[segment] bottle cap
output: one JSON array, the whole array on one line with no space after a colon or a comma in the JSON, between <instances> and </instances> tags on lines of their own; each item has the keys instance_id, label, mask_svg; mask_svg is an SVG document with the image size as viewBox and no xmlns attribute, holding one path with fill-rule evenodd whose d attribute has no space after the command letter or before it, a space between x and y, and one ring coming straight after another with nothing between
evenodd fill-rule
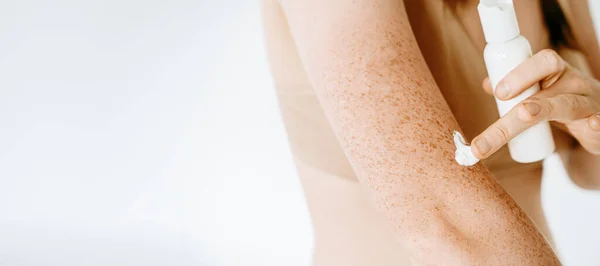
<instances>
[{"instance_id":1,"label":"bottle cap","mask_svg":"<svg viewBox=\"0 0 600 266\"><path fill-rule=\"evenodd\" d=\"M487 43L499 43L508 41L520 35L520 31L512 0L481 0L478 6L478 10L485 37Z\"/></svg>"}]
</instances>

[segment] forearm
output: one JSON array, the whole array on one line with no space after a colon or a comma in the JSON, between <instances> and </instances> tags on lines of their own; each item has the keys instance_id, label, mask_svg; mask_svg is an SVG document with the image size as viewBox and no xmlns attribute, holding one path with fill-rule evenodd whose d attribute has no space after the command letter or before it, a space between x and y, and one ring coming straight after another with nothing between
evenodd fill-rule
<instances>
[{"instance_id":1,"label":"forearm","mask_svg":"<svg viewBox=\"0 0 600 266\"><path fill-rule=\"evenodd\" d=\"M451 140L451 130L459 127L446 104L433 101L428 104L411 106L412 110L393 104L409 97L395 91L419 93L436 92L425 84L433 84L427 81L420 87L407 88L403 85L396 84L397 88L385 94L378 90L356 95L351 92L336 92L331 89L329 93L345 98L326 102L330 107L342 143L358 175L371 189L375 204L386 216L397 231L399 238L407 248L422 264L436 264L453 262L457 265L480 264L492 264L555 265L557 261L549 246L523 212L496 182L482 164L469 168L461 167L453 161L454 146ZM433 94L421 96L432 100L441 98ZM395 127L381 127L387 124L395 124ZM341 85L331 88L348 88Z\"/></svg>"},{"instance_id":2,"label":"forearm","mask_svg":"<svg viewBox=\"0 0 600 266\"><path fill-rule=\"evenodd\" d=\"M338 79L325 81L328 85L323 92L322 101L326 109L330 111L330 117L345 150L358 175L371 189L376 205L391 222L407 249L423 263L454 262L458 265L473 264L492 264L554 265L557 260L546 242L523 212L496 182L484 166L480 165L469 168L461 167L454 161L452 131L459 127L430 76L416 82L409 77L423 76L409 71L418 71L427 67L417 62L409 69L394 69L393 60L404 60L422 62L415 53L393 55L389 58L378 58L355 72L351 68L345 69L351 79ZM396 75L385 74L378 71L395 71ZM379 75L394 77L382 80ZM354 54L350 53L344 57L353 58ZM416 99L412 103L405 99Z\"/></svg>"}]
</instances>

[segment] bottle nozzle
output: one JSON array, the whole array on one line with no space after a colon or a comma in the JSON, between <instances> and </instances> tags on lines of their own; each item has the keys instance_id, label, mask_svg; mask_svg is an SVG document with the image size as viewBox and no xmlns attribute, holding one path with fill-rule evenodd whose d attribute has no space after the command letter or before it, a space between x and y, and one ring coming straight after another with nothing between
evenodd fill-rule
<instances>
[{"instance_id":1,"label":"bottle nozzle","mask_svg":"<svg viewBox=\"0 0 600 266\"><path fill-rule=\"evenodd\" d=\"M508 41L520 35L520 32L512 0L480 0L478 10L482 26L487 43L495 43Z\"/></svg>"},{"instance_id":2,"label":"bottle nozzle","mask_svg":"<svg viewBox=\"0 0 600 266\"><path fill-rule=\"evenodd\" d=\"M512 1L510 0L480 0L480 4L487 5L485 6L492 7L496 7L500 9L503 9L507 7L512 7Z\"/></svg>"}]
</instances>

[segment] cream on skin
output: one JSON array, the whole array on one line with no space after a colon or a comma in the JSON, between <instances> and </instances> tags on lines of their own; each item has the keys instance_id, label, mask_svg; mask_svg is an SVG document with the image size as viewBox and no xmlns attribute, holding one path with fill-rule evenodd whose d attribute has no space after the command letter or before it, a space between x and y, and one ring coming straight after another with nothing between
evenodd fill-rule
<instances>
[{"instance_id":1,"label":"cream on skin","mask_svg":"<svg viewBox=\"0 0 600 266\"><path fill-rule=\"evenodd\" d=\"M455 159L457 163L463 166L472 166L478 163L480 160L476 158L471 149L471 146L466 143L465 139L460 132L455 130L453 134L454 143L456 148L455 155Z\"/></svg>"}]
</instances>

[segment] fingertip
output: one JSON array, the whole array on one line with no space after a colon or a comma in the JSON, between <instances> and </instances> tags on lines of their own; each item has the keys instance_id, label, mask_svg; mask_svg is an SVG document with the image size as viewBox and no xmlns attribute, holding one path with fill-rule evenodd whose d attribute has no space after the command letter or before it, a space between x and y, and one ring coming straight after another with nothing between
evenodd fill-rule
<instances>
[{"instance_id":1,"label":"fingertip","mask_svg":"<svg viewBox=\"0 0 600 266\"><path fill-rule=\"evenodd\" d=\"M480 160L485 159L485 156L479 153L477 149L473 144L470 148L471 149L471 153L472 153L474 157Z\"/></svg>"},{"instance_id":2,"label":"fingertip","mask_svg":"<svg viewBox=\"0 0 600 266\"><path fill-rule=\"evenodd\" d=\"M471 146L471 150L474 156L479 159L483 159L487 158L487 155L490 151L492 147L490 142L488 141L486 137L476 137L473 141L473 145Z\"/></svg>"},{"instance_id":3,"label":"fingertip","mask_svg":"<svg viewBox=\"0 0 600 266\"><path fill-rule=\"evenodd\" d=\"M591 129L595 131L600 132L600 113L595 113L597 114L591 115L588 119L588 124Z\"/></svg>"},{"instance_id":4,"label":"fingertip","mask_svg":"<svg viewBox=\"0 0 600 266\"><path fill-rule=\"evenodd\" d=\"M482 87L487 94L493 95L493 90L489 77L487 77L483 80L482 85Z\"/></svg>"},{"instance_id":5,"label":"fingertip","mask_svg":"<svg viewBox=\"0 0 600 266\"><path fill-rule=\"evenodd\" d=\"M497 98L501 100L509 100L511 95L511 90L507 83L502 81L495 87L494 94L496 97Z\"/></svg>"}]
</instances>

